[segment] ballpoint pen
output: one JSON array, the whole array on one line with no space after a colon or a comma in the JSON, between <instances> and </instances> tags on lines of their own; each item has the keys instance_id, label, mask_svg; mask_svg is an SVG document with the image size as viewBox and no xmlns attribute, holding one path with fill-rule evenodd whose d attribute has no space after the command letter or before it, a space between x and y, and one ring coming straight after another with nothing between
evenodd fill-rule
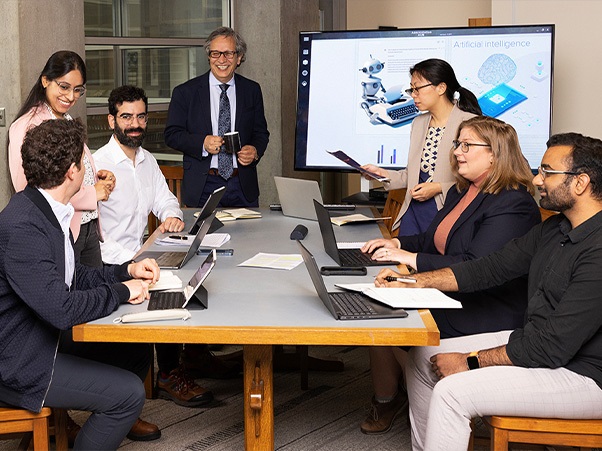
<instances>
[{"instance_id":1,"label":"ballpoint pen","mask_svg":"<svg viewBox=\"0 0 602 451\"><path fill-rule=\"evenodd\" d=\"M389 282L396 282L411 283L415 283L417 282L415 278L406 276L395 277L391 276L387 276L386 275L385 280Z\"/></svg>"}]
</instances>

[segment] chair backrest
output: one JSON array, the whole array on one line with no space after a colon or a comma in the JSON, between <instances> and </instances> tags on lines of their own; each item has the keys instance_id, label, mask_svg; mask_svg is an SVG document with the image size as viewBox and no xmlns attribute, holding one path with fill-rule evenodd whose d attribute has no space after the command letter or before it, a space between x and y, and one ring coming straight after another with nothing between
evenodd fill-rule
<instances>
[{"instance_id":1,"label":"chair backrest","mask_svg":"<svg viewBox=\"0 0 602 451\"><path fill-rule=\"evenodd\" d=\"M161 165L160 168L165 178L170 191L176 196L180 205L182 205L181 190L183 175L183 166L165 166ZM150 213L148 219L148 235L150 236L156 229L159 225L159 219L152 213Z\"/></svg>"},{"instance_id":2,"label":"chair backrest","mask_svg":"<svg viewBox=\"0 0 602 451\"><path fill-rule=\"evenodd\" d=\"M395 230L392 230L393 225L401 209L406 193L406 189L389 190L388 192L386 202L384 207L382 217L389 217L392 219L386 219L383 221L385 225L389 231L392 237L396 236Z\"/></svg>"},{"instance_id":3,"label":"chair backrest","mask_svg":"<svg viewBox=\"0 0 602 451\"><path fill-rule=\"evenodd\" d=\"M558 212L550 210L545 209L541 207L539 207L540 212L542 220L542 222L554 215L558 214Z\"/></svg>"}]
</instances>

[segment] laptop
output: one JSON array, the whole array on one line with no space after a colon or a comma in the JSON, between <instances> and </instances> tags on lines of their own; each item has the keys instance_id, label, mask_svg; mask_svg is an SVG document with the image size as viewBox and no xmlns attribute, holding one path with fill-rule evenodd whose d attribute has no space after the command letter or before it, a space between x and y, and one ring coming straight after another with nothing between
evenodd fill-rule
<instances>
[{"instance_id":1,"label":"laptop","mask_svg":"<svg viewBox=\"0 0 602 451\"><path fill-rule=\"evenodd\" d=\"M328 210L320 203L314 200L314 204L315 212L317 217L325 251L339 266L347 267L358 266L383 266L398 265L398 262L392 261L378 261L370 259L372 254L364 253L358 248L348 249L339 249L337 245L335 234Z\"/></svg>"},{"instance_id":2,"label":"laptop","mask_svg":"<svg viewBox=\"0 0 602 451\"><path fill-rule=\"evenodd\" d=\"M369 297L359 292L328 292L313 256L305 246L299 241L297 241L300 247L303 259L318 295L326 307L336 320L344 320L378 319L389 318L405 318L409 314L403 309L390 307L379 303L373 300Z\"/></svg>"},{"instance_id":3,"label":"laptop","mask_svg":"<svg viewBox=\"0 0 602 451\"><path fill-rule=\"evenodd\" d=\"M214 249L206 258L183 289L164 291L155 291L151 292L147 310L161 310L177 308L186 308L189 302L195 295L208 275L215 265L216 257L216 253ZM207 308L206 297L195 296L199 300L203 308Z\"/></svg>"},{"instance_id":4,"label":"laptop","mask_svg":"<svg viewBox=\"0 0 602 451\"><path fill-rule=\"evenodd\" d=\"M285 216L295 217L304 219L317 220L315 211L312 201L316 200L322 204L323 202L319 186L317 181L274 176L276 186L282 211ZM354 210L356 206L352 205L325 205L325 208L335 210Z\"/></svg>"},{"instance_id":5,"label":"laptop","mask_svg":"<svg viewBox=\"0 0 602 451\"><path fill-rule=\"evenodd\" d=\"M215 217L215 212L212 212L202 223L193 240L187 252L175 251L146 251L142 253L135 258L135 261L139 261L145 258L150 258L155 259L159 267L163 269L180 269L194 256L213 221Z\"/></svg>"},{"instance_id":6,"label":"laptop","mask_svg":"<svg viewBox=\"0 0 602 451\"><path fill-rule=\"evenodd\" d=\"M226 191L226 187L220 187L211 193L208 198L204 205L200 211L197 218L195 222L188 232L189 235L196 235L201 224L210 214L214 212L221 199ZM213 233L213 231L224 225L219 220L215 219L213 222L220 224L212 224L209 233Z\"/></svg>"}]
</instances>

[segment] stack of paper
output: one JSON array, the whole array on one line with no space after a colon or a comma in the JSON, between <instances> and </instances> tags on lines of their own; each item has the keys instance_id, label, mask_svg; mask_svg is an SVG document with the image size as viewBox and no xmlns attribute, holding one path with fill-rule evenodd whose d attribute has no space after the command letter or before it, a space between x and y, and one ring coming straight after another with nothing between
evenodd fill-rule
<instances>
[{"instance_id":1,"label":"stack of paper","mask_svg":"<svg viewBox=\"0 0 602 451\"><path fill-rule=\"evenodd\" d=\"M190 245L194 239L194 235L179 235L175 234L170 236L165 236L156 240L154 244L163 245ZM226 233L213 233L205 236L202 241L200 246L207 247L218 248L230 240L231 236ZM178 236L181 238L174 238Z\"/></svg>"},{"instance_id":2,"label":"stack of paper","mask_svg":"<svg viewBox=\"0 0 602 451\"><path fill-rule=\"evenodd\" d=\"M350 223L367 222L372 222L385 219L390 219L390 217L384 217L374 218L368 217L362 214L350 214L350 215L331 217L331 222L336 225L339 226Z\"/></svg>"},{"instance_id":3,"label":"stack of paper","mask_svg":"<svg viewBox=\"0 0 602 451\"><path fill-rule=\"evenodd\" d=\"M261 213L259 212L244 208L239 208L237 209L229 209L218 211L216 215L216 218L223 222L228 221L239 219L248 219L261 218Z\"/></svg>"},{"instance_id":4,"label":"stack of paper","mask_svg":"<svg viewBox=\"0 0 602 451\"><path fill-rule=\"evenodd\" d=\"M291 270L303 262L302 256L299 254L282 254L260 253L238 265L239 266L244 266L264 268L278 269Z\"/></svg>"},{"instance_id":5,"label":"stack of paper","mask_svg":"<svg viewBox=\"0 0 602 451\"><path fill-rule=\"evenodd\" d=\"M360 292L373 299L394 308L418 309L423 308L462 308L462 304L439 291L433 288L379 288L370 283L357 283L355 284L335 284L336 287L346 290Z\"/></svg>"},{"instance_id":6,"label":"stack of paper","mask_svg":"<svg viewBox=\"0 0 602 451\"><path fill-rule=\"evenodd\" d=\"M180 278L171 271L160 270L160 279L156 283L149 286L149 291L167 290L180 289L182 288L182 282Z\"/></svg>"}]
</instances>

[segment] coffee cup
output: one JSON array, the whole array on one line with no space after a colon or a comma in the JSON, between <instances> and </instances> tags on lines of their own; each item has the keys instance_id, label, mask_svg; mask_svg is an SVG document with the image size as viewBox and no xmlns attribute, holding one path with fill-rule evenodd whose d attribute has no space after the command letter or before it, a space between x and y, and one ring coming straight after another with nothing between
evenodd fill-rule
<instances>
[{"instance_id":1,"label":"coffee cup","mask_svg":"<svg viewBox=\"0 0 602 451\"><path fill-rule=\"evenodd\" d=\"M224 142L225 151L229 154L237 154L241 149L241 144L239 134L239 132L235 131L233 132L225 133L223 138Z\"/></svg>"}]
</instances>

